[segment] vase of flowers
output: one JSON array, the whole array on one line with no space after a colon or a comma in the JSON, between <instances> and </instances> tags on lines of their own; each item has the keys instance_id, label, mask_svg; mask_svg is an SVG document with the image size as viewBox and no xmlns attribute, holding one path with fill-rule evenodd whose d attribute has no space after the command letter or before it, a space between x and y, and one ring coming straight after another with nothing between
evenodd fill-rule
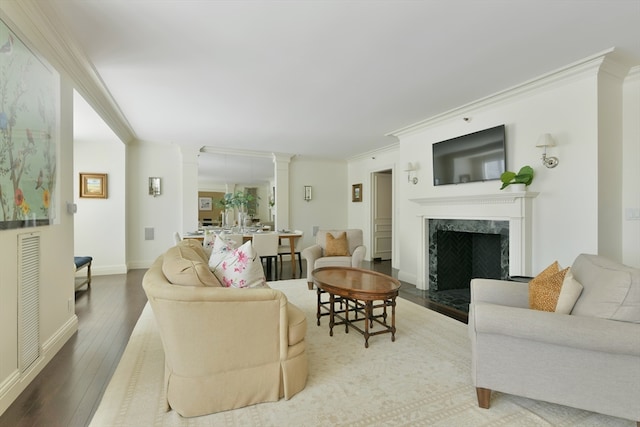
<instances>
[{"instance_id":1,"label":"vase of flowers","mask_svg":"<svg viewBox=\"0 0 640 427\"><path fill-rule=\"evenodd\" d=\"M226 193L222 199L217 202L218 206L227 209L231 209L235 208L237 213L237 225L243 228L248 217L247 209L249 202L256 200L256 197L243 191L238 191L234 193Z\"/></svg>"}]
</instances>

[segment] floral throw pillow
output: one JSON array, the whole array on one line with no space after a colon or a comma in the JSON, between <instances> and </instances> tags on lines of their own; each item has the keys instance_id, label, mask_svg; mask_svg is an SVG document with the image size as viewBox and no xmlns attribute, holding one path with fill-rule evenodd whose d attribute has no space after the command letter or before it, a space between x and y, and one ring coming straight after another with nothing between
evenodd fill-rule
<instances>
[{"instance_id":1,"label":"floral throw pillow","mask_svg":"<svg viewBox=\"0 0 640 427\"><path fill-rule=\"evenodd\" d=\"M210 257L211 253L213 252L213 248L216 237L215 233L209 230L205 230L204 237L203 241L202 246L206 254Z\"/></svg>"},{"instance_id":2,"label":"floral throw pillow","mask_svg":"<svg viewBox=\"0 0 640 427\"><path fill-rule=\"evenodd\" d=\"M224 287L243 288L257 288L268 287L260 259L256 252L254 251L250 241L248 241L238 248L233 250L218 266L213 269L213 273Z\"/></svg>"},{"instance_id":3,"label":"floral throw pillow","mask_svg":"<svg viewBox=\"0 0 640 427\"><path fill-rule=\"evenodd\" d=\"M224 238L220 237L215 239L214 240L211 252L209 259L209 267L212 271L234 251L235 247L234 242L226 241Z\"/></svg>"}]
</instances>

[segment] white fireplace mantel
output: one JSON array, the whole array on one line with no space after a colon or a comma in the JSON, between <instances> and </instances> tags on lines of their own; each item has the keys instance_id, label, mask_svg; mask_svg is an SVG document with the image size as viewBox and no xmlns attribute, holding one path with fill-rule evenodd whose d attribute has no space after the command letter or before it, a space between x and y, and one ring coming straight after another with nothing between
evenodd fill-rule
<instances>
[{"instance_id":1,"label":"white fireplace mantel","mask_svg":"<svg viewBox=\"0 0 640 427\"><path fill-rule=\"evenodd\" d=\"M505 192L486 194L443 197L432 197L412 199L409 200L422 206L452 205L487 204L510 204L515 203L522 199L533 199L540 193L536 192L529 192L503 191Z\"/></svg>"},{"instance_id":2,"label":"white fireplace mantel","mask_svg":"<svg viewBox=\"0 0 640 427\"><path fill-rule=\"evenodd\" d=\"M409 199L423 208L419 210L421 228L421 243L418 252L418 263L417 288L422 289L427 289L429 272L428 251L429 244L428 219L463 219L486 220L504 220L509 221L509 275L514 276L531 275L531 241L532 207L533 199L540 193L534 192L521 192L503 191L499 193L445 197L433 197Z\"/></svg>"}]
</instances>

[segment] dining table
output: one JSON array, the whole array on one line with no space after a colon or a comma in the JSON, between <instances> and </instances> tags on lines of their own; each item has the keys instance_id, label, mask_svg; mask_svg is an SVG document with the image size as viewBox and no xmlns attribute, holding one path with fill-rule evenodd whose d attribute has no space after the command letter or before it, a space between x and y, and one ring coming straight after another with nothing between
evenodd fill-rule
<instances>
[{"instance_id":1,"label":"dining table","mask_svg":"<svg viewBox=\"0 0 640 427\"><path fill-rule=\"evenodd\" d=\"M282 230L280 231L268 231L242 232L244 242L252 240L254 234L277 233L280 239L288 239L289 243L292 271L292 277L296 277L297 271L295 253L295 249L297 240L302 237L302 233L297 233L286 230ZM204 233L198 232L185 233L183 237L185 239L194 239L202 241L204 240ZM231 233L222 232L220 233L215 233L217 236ZM241 233L232 233L236 235Z\"/></svg>"}]
</instances>

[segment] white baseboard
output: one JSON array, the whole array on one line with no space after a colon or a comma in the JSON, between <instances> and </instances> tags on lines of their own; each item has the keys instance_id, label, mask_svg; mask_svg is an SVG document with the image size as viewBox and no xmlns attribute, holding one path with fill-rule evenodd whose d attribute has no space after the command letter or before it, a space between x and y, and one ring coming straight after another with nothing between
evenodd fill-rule
<instances>
[{"instance_id":1,"label":"white baseboard","mask_svg":"<svg viewBox=\"0 0 640 427\"><path fill-rule=\"evenodd\" d=\"M45 367L78 329L78 319L76 315L73 315L48 339L42 345L41 355L28 370L21 374L18 369L11 373L3 383L0 383L0 416L7 409Z\"/></svg>"},{"instance_id":2,"label":"white baseboard","mask_svg":"<svg viewBox=\"0 0 640 427\"><path fill-rule=\"evenodd\" d=\"M147 269L152 265L155 260L156 259L152 260L132 261L127 264L127 265L129 269Z\"/></svg>"}]
</instances>

